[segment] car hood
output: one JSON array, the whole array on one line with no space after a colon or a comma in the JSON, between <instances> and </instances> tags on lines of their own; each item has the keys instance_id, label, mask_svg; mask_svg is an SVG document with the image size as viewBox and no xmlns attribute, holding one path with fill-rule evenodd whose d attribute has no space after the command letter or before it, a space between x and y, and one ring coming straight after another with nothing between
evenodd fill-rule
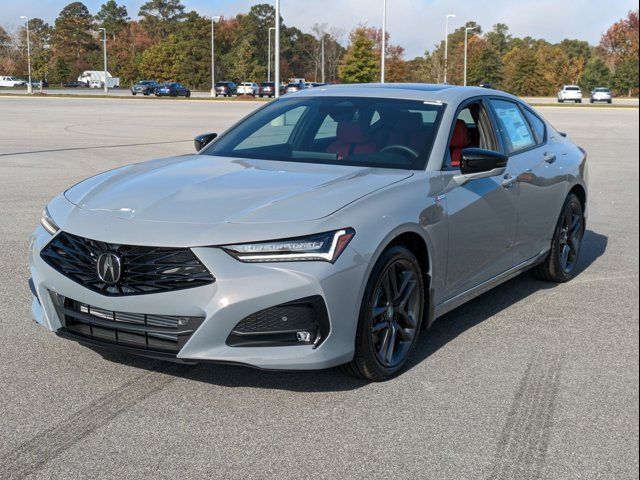
<instances>
[{"instance_id":1,"label":"car hood","mask_svg":"<svg viewBox=\"0 0 640 480\"><path fill-rule=\"evenodd\" d=\"M65 192L65 197L73 204L83 210L136 221L200 224L298 222L323 218L365 195L411 176L412 171L358 167L240 159L202 155L189 155L131 165L97 175L74 186Z\"/></svg>"}]
</instances>

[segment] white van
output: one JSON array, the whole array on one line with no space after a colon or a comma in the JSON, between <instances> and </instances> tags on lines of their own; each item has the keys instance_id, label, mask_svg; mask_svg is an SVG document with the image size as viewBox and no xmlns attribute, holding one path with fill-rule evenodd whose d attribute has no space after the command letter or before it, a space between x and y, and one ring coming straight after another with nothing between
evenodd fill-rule
<instances>
[{"instance_id":1,"label":"white van","mask_svg":"<svg viewBox=\"0 0 640 480\"><path fill-rule=\"evenodd\" d=\"M0 87L18 87L23 86L27 83L25 81L13 76L0 76Z\"/></svg>"}]
</instances>

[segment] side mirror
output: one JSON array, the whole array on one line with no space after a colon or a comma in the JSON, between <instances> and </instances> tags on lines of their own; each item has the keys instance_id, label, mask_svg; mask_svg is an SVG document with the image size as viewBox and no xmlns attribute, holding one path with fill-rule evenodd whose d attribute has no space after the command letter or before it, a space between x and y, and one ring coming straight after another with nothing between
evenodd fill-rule
<instances>
[{"instance_id":1,"label":"side mirror","mask_svg":"<svg viewBox=\"0 0 640 480\"><path fill-rule=\"evenodd\" d=\"M199 135L194 138L194 142L195 150L198 152L207 145L213 140L217 137L217 133L207 133Z\"/></svg>"},{"instance_id":2,"label":"side mirror","mask_svg":"<svg viewBox=\"0 0 640 480\"><path fill-rule=\"evenodd\" d=\"M461 170L462 174L471 174L475 173L488 172L492 170L506 167L508 160L508 156L495 151L476 148L467 148L462 151Z\"/></svg>"}]
</instances>

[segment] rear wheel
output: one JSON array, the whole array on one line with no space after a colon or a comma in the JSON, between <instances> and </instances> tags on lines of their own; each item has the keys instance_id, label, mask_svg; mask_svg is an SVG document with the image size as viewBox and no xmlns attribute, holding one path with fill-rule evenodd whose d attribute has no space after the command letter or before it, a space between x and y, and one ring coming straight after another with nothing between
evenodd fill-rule
<instances>
[{"instance_id":1,"label":"rear wheel","mask_svg":"<svg viewBox=\"0 0 640 480\"><path fill-rule=\"evenodd\" d=\"M569 281L574 277L580 254L581 245L585 229L584 214L581 202L575 194L570 194L566 199L554 233L549 254L545 261L534 269L534 273L539 279L550 282L563 283Z\"/></svg>"},{"instance_id":2,"label":"rear wheel","mask_svg":"<svg viewBox=\"0 0 640 480\"><path fill-rule=\"evenodd\" d=\"M382 381L390 378L402 370L417 342L421 326L424 307L424 282L419 262L410 250L403 246L395 245L386 250L374 266L366 287L361 307L357 332L354 359L344 367L351 375L373 381Z\"/></svg>"}]
</instances>

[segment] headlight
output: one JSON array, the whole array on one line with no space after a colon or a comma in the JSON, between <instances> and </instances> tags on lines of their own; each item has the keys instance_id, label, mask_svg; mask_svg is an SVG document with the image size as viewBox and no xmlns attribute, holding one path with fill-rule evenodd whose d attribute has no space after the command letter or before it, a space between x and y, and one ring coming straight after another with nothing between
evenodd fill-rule
<instances>
[{"instance_id":1,"label":"headlight","mask_svg":"<svg viewBox=\"0 0 640 480\"><path fill-rule=\"evenodd\" d=\"M53 221L47 208L45 207L43 210L41 219L40 223L47 232L53 235L59 231L59 228L55 222Z\"/></svg>"},{"instance_id":2,"label":"headlight","mask_svg":"<svg viewBox=\"0 0 640 480\"><path fill-rule=\"evenodd\" d=\"M237 259L244 262L266 262L319 261L335 262L339 257L355 234L355 230L351 228L346 228L340 230L302 237L264 242L230 245L222 247L225 251Z\"/></svg>"}]
</instances>

